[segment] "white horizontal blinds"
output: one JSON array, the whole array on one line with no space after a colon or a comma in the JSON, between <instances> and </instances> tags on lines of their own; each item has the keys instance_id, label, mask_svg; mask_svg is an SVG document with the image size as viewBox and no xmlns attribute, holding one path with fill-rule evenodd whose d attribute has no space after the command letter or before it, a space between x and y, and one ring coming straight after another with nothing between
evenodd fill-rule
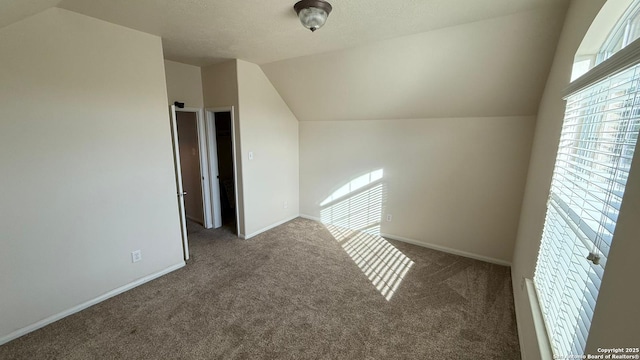
<instances>
[{"instance_id":1,"label":"white horizontal blinds","mask_svg":"<svg viewBox=\"0 0 640 360\"><path fill-rule=\"evenodd\" d=\"M640 127L640 65L636 65L591 85L568 97L566 110L551 188L543 234L534 280L549 337L556 355L583 354L600 286L611 244ZM586 258L592 252L598 259L592 262Z\"/></svg>"}]
</instances>

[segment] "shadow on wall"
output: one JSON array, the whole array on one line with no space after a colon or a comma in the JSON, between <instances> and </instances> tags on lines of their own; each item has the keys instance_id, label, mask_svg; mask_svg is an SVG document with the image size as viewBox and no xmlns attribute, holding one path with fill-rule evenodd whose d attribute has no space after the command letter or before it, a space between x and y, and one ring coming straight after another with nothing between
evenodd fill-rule
<instances>
[{"instance_id":1,"label":"shadow on wall","mask_svg":"<svg viewBox=\"0 0 640 360\"><path fill-rule=\"evenodd\" d=\"M341 187L320 203L321 211L321 220L333 236L386 300L391 300L409 270L415 263L386 240L380 236L380 228L386 195L386 189L383 179L383 169L379 169L353 179Z\"/></svg>"}]
</instances>

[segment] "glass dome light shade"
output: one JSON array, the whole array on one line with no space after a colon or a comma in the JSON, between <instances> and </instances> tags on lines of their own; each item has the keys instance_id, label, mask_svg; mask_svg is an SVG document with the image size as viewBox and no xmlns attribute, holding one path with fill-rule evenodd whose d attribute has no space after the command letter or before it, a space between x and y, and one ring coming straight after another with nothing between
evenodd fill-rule
<instances>
[{"instance_id":1,"label":"glass dome light shade","mask_svg":"<svg viewBox=\"0 0 640 360\"><path fill-rule=\"evenodd\" d=\"M301 10L299 14L299 18L302 25L309 29L313 32L321 27L325 24L328 14L324 10L314 7L306 8Z\"/></svg>"},{"instance_id":2,"label":"glass dome light shade","mask_svg":"<svg viewBox=\"0 0 640 360\"><path fill-rule=\"evenodd\" d=\"M332 9L332 7L328 2L321 0L302 0L294 5L294 9L298 15L302 25L311 30L312 32L318 29L324 25L328 16Z\"/></svg>"}]
</instances>

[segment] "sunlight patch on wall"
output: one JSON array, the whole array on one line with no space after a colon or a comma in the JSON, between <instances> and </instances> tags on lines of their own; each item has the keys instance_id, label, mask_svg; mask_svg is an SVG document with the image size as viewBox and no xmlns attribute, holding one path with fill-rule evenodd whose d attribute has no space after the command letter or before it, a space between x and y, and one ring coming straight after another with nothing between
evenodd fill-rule
<instances>
[{"instance_id":1,"label":"sunlight patch on wall","mask_svg":"<svg viewBox=\"0 0 640 360\"><path fill-rule=\"evenodd\" d=\"M320 206L323 206L335 200L354 192L359 189L365 186L375 182L382 179L383 175L383 169L376 170L358 177L358 178L352 180L335 191L328 197L324 201L320 203Z\"/></svg>"},{"instance_id":2,"label":"sunlight patch on wall","mask_svg":"<svg viewBox=\"0 0 640 360\"><path fill-rule=\"evenodd\" d=\"M371 225L380 223L382 215L383 183L378 183L353 195L338 201L326 207L321 210L321 220L323 223L335 225L339 227L354 230L360 230L370 232L376 235L380 235L379 228L369 229Z\"/></svg>"},{"instance_id":3,"label":"sunlight patch on wall","mask_svg":"<svg viewBox=\"0 0 640 360\"><path fill-rule=\"evenodd\" d=\"M379 235L385 196L385 188L382 182L383 176L383 169L379 169L358 177L352 180L334 192L321 203L321 220L332 235L337 241L342 243L342 247L387 301L391 299L414 262Z\"/></svg>"}]
</instances>

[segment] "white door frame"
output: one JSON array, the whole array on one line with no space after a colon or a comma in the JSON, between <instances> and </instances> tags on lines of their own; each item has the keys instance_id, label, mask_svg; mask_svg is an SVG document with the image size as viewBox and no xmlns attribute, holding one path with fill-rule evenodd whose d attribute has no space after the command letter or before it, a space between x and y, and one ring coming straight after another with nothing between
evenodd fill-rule
<instances>
[{"instance_id":1,"label":"white door frame","mask_svg":"<svg viewBox=\"0 0 640 360\"><path fill-rule=\"evenodd\" d=\"M207 154L209 161L207 169L210 175L208 185L211 189L210 196L211 194L210 202L213 206L213 224L214 228L218 228L222 226L220 192L219 171L218 166L217 143L216 130L214 118L214 113L206 110L205 113L205 138L208 150Z\"/></svg>"},{"instance_id":2,"label":"white door frame","mask_svg":"<svg viewBox=\"0 0 640 360\"><path fill-rule=\"evenodd\" d=\"M204 222L204 226L207 230L213 227L214 210L211 205L210 173L206 170L209 168L208 163L209 162L208 158L205 127L206 128L202 108L197 108L186 107L184 108L176 108L176 112L188 112L196 114L199 153L201 186Z\"/></svg>"},{"instance_id":3,"label":"white door frame","mask_svg":"<svg viewBox=\"0 0 640 360\"><path fill-rule=\"evenodd\" d=\"M176 184L178 203L179 218L183 245L183 252L185 261L189 259L189 253L186 226L186 220L184 202L184 193L180 163L180 157L178 139L176 109L175 105L170 105L170 116L171 134L174 159L174 168L176 180Z\"/></svg>"},{"instance_id":4,"label":"white door frame","mask_svg":"<svg viewBox=\"0 0 640 360\"><path fill-rule=\"evenodd\" d=\"M241 204L238 201L238 172L236 148L236 129L234 107L232 106L223 107L205 108L206 120L207 145L209 149L208 155L210 159L209 164L209 170L211 182L210 186L212 189L211 193L214 209L216 202L219 210L220 208L220 186L218 177L217 158L217 149L215 127L215 112L229 112L231 120L232 163L233 161L234 181L235 213L236 223L236 236L240 234L239 212Z\"/></svg>"}]
</instances>

